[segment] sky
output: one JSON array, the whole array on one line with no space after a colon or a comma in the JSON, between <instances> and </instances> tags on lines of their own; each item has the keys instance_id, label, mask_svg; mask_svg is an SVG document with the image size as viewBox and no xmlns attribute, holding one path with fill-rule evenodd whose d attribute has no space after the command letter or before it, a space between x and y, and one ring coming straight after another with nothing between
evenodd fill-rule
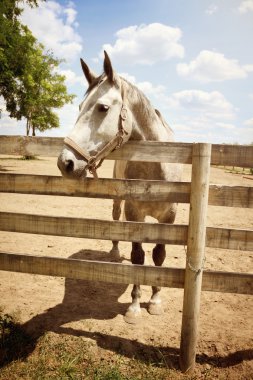
<instances>
[{"instance_id":1,"label":"sky","mask_svg":"<svg viewBox=\"0 0 253 380\"><path fill-rule=\"evenodd\" d=\"M60 118L60 128L49 130L39 134L45 136L66 136L73 127L78 115L78 106L83 98L87 85L80 66L80 56L97 75L102 73L104 49L109 54L114 68L119 75L123 76L141 89L162 114L174 131L176 140L180 142L198 142L251 144L253 140L253 0L173 0L76 0L72 1L58 0L41 2L39 7L31 9L26 5L21 18L23 23L27 25L38 40L57 57L66 60L59 66L59 71L65 75L69 92L77 95L74 102L57 111ZM5 110L0 120L0 134L25 135L25 122L9 118ZM4 101L0 98L0 108L4 109Z\"/></svg>"}]
</instances>

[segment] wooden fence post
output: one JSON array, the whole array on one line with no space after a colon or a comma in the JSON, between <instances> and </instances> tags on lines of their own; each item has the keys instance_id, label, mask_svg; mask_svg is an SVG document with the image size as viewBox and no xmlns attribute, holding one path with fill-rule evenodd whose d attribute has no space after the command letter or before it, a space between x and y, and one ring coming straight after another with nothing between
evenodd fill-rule
<instances>
[{"instance_id":1,"label":"wooden fence post","mask_svg":"<svg viewBox=\"0 0 253 380\"><path fill-rule=\"evenodd\" d=\"M184 294L181 337L180 356L180 367L183 372L189 372L194 368L195 364L197 337L199 311L200 307L200 300L202 280L202 275L205 258L206 221L208 201L209 179L211 151L211 144L200 143L193 144L192 157L192 171L191 186L189 222L187 244L186 267L185 273Z\"/></svg>"}]
</instances>

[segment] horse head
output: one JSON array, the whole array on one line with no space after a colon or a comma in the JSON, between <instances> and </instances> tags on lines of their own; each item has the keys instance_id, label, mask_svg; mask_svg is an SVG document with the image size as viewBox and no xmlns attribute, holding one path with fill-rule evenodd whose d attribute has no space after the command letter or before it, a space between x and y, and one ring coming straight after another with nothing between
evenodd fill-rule
<instances>
[{"instance_id":1,"label":"horse head","mask_svg":"<svg viewBox=\"0 0 253 380\"><path fill-rule=\"evenodd\" d=\"M119 148L123 144L129 139L132 131L132 115L127 105L127 101L122 87L121 79L113 69L109 56L104 51L104 73L97 77L89 68L87 64L81 59L81 66L88 83L88 89L85 97L79 107L79 114L74 127L70 133L64 140L64 147L58 158L57 164L62 174L69 178L75 178L86 177L88 170L96 177L96 170L106 156L115 149Z\"/></svg>"}]
</instances>

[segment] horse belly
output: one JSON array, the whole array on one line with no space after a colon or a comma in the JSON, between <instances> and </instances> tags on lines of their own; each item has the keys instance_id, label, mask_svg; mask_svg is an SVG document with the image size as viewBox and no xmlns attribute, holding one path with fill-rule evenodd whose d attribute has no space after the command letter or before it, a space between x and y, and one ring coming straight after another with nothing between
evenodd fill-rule
<instances>
[{"instance_id":1,"label":"horse belly","mask_svg":"<svg viewBox=\"0 0 253 380\"><path fill-rule=\"evenodd\" d=\"M161 223L173 223L175 219L177 207L176 203L155 202L133 201L125 201L125 214L126 220L133 221L138 221L142 222L146 220L144 219L149 216L152 217Z\"/></svg>"}]
</instances>

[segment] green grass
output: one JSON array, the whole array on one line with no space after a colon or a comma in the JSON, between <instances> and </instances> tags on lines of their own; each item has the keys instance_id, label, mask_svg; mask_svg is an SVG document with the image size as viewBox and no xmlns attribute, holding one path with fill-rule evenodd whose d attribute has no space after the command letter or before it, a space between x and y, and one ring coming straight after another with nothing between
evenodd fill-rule
<instances>
[{"instance_id":1,"label":"green grass","mask_svg":"<svg viewBox=\"0 0 253 380\"><path fill-rule=\"evenodd\" d=\"M24 333L19 323L15 321L15 317L11 316L7 314L0 313L0 365L3 365L9 361L14 360L19 357L23 355L24 351L29 345L30 339L28 335Z\"/></svg>"},{"instance_id":2,"label":"green grass","mask_svg":"<svg viewBox=\"0 0 253 380\"><path fill-rule=\"evenodd\" d=\"M0 161L12 160L14 161L19 160L23 160L27 161L32 160L39 160L41 159L37 156L31 155L27 155L25 156L16 156L12 157L14 156L9 157L9 156L4 157L0 157Z\"/></svg>"},{"instance_id":3,"label":"green grass","mask_svg":"<svg viewBox=\"0 0 253 380\"><path fill-rule=\"evenodd\" d=\"M246 175L252 175L253 173L253 168L246 168L234 166L218 166L214 165L213 167L217 168L222 169L227 173L237 174Z\"/></svg>"},{"instance_id":4,"label":"green grass","mask_svg":"<svg viewBox=\"0 0 253 380\"><path fill-rule=\"evenodd\" d=\"M164 359L161 356L161 363L143 363L141 359L123 357L123 355L112 352L102 349L80 337L65 335L60 335L49 332L45 334L37 340L33 339L25 334L19 323L15 321L12 317L6 314L2 314L0 318L1 324L1 353L2 355L0 375L0 380L65 380L157 380L172 379L177 380L182 378L180 372L174 370L170 370L161 364ZM168 377L170 372L174 377Z\"/></svg>"},{"instance_id":5,"label":"green grass","mask_svg":"<svg viewBox=\"0 0 253 380\"><path fill-rule=\"evenodd\" d=\"M35 338L26 334L16 318L0 311L0 380L124 380L196 380L227 379L248 380L252 378L250 373L239 365L238 368L217 368L213 365L197 364L195 373L188 375L184 375L178 369L170 368L166 352L162 352L157 348L151 347L149 352L136 352L134 357L130 357L119 352L115 352L101 347L91 340L78 336L48 332L42 336Z\"/></svg>"}]
</instances>

